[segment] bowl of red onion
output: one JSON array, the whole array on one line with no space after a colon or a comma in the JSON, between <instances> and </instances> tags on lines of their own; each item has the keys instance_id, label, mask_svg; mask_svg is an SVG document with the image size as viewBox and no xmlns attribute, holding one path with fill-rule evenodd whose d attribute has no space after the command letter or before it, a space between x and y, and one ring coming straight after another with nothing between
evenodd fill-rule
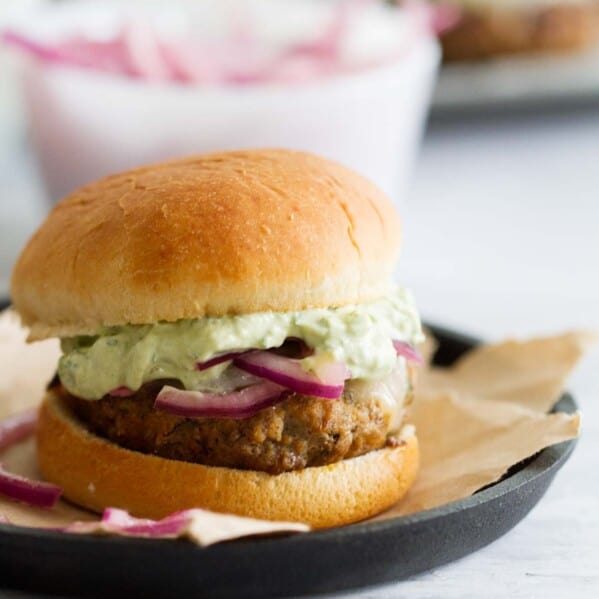
<instances>
[{"instance_id":1,"label":"bowl of red onion","mask_svg":"<svg viewBox=\"0 0 599 599\"><path fill-rule=\"evenodd\" d=\"M22 55L23 93L29 119L29 132L49 197L53 202L82 184L137 165L187 154L254 147L284 147L311 151L338 161L366 175L397 201L406 189L422 132L439 61L435 17L424 4L410 3L402 8L368 0L242 0L226 2L199 0L166 5L110 2L64 2L42 7L2 32L3 43Z\"/></svg>"}]
</instances>

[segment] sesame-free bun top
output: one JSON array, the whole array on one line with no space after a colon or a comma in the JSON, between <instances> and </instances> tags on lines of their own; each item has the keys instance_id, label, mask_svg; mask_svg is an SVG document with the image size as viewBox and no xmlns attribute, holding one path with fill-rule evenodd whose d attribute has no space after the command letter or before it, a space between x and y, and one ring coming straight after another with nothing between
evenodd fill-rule
<instances>
[{"instance_id":1,"label":"sesame-free bun top","mask_svg":"<svg viewBox=\"0 0 599 599\"><path fill-rule=\"evenodd\" d=\"M81 188L57 204L24 249L14 269L11 286L12 302L30 331L30 339L95 333L102 326L146 323L267 311L291 311L363 302L380 296L388 290L400 243L399 219L391 203L372 183L343 166L310 154L284 150L252 150L201 155L157 164L110 176Z\"/></svg>"}]
</instances>

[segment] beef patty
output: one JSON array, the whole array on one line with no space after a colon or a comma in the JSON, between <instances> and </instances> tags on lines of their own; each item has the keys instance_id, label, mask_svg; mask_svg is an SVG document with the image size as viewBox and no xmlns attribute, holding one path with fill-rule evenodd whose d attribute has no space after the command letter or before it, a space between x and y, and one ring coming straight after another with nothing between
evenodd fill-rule
<instances>
[{"instance_id":1,"label":"beef patty","mask_svg":"<svg viewBox=\"0 0 599 599\"><path fill-rule=\"evenodd\" d=\"M134 396L123 398L105 396L99 400L89 401L72 396L60 387L56 388L74 413L92 432L130 449L171 459L217 466L256 470L275 474L313 466L322 466L369 452L397 442L390 432L390 413L375 395L369 397L355 392L351 384L347 385L341 398L334 401L294 394L282 402L246 419L185 418L158 411L153 408L155 397L167 381L155 381L144 385ZM401 410L402 397L398 402Z\"/></svg>"}]
</instances>

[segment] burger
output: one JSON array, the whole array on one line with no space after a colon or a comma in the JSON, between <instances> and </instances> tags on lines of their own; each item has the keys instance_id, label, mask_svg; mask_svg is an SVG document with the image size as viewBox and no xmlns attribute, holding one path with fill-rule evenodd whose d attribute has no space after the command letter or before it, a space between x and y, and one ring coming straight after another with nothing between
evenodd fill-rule
<instances>
[{"instance_id":1,"label":"burger","mask_svg":"<svg viewBox=\"0 0 599 599\"><path fill-rule=\"evenodd\" d=\"M446 61L478 60L505 55L535 53L549 53L581 50L599 42L599 1L591 0L456 0L451 3L463 9L462 18L456 27L444 33L441 39Z\"/></svg>"},{"instance_id":2,"label":"burger","mask_svg":"<svg viewBox=\"0 0 599 599\"><path fill-rule=\"evenodd\" d=\"M37 433L37 459L44 478L62 487L66 499L97 512L112 505L138 516L158 519L176 511L195 507L265 519L306 522L317 529L362 520L395 504L411 487L418 469L418 447L413 428L405 424L419 355L414 347L423 337L413 298L392 281L401 240L399 219L391 203L373 184L343 166L306 153L278 150L256 150L210 154L162 163L117 174L81 188L57 204L24 249L15 267L11 285L12 302L30 333L30 341L59 336L62 350L54 380L50 383L40 409Z\"/></svg>"}]
</instances>

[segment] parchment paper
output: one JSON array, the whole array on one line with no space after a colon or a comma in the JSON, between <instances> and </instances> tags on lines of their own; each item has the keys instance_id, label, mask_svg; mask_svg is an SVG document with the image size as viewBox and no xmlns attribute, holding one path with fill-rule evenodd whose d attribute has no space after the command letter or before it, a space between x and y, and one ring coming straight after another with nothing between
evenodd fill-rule
<instances>
[{"instance_id":1,"label":"parchment paper","mask_svg":"<svg viewBox=\"0 0 599 599\"><path fill-rule=\"evenodd\" d=\"M421 448L421 469L415 485L402 502L374 519L379 520L434 507L465 497L500 478L510 467L550 445L576 437L579 433L580 415L546 414L563 391L565 380L590 344L599 340L598 335L587 333L568 333L560 336L483 346L469 353L450 369L424 367L420 375L411 421L416 427ZM25 332L20 330L15 316L9 312L0 315L0 418L38 403L46 383L53 375L59 353L57 341L25 345ZM274 532L306 530L295 525L269 523L233 516L225 517L203 511L201 519L189 528L206 534L185 534L187 538L204 545L237 537ZM17 525L44 527L64 526L77 521L87 522L98 520L98 516L61 501L51 511L32 508L0 498L0 513ZM13 472L39 477L35 462L33 439L12 448L0 456L3 463ZM424 352L430 354L435 345L428 341ZM97 532L107 534L99 526Z\"/></svg>"}]
</instances>

